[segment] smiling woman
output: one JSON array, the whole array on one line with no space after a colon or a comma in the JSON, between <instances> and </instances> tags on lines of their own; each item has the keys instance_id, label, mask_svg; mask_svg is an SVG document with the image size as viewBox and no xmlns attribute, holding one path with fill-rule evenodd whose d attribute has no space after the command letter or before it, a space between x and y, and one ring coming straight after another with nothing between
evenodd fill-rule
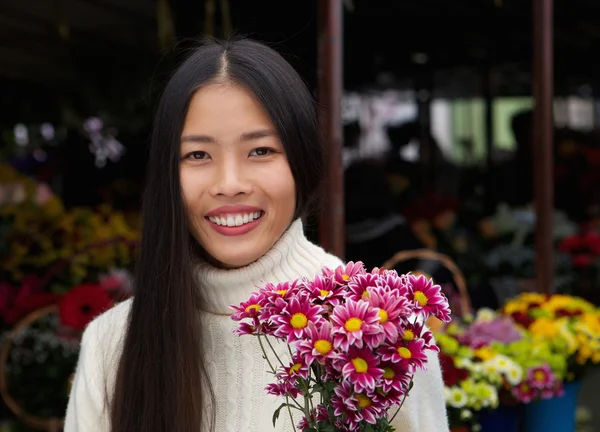
<instances>
[{"instance_id":1,"label":"smiling woman","mask_svg":"<svg viewBox=\"0 0 600 432\"><path fill-rule=\"evenodd\" d=\"M84 333L76 375L72 387L64 431L129 432L236 432L293 431L293 426L287 417L274 428L271 415L283 401L263 391L272 379L260 346L249 339L236 337L231 305L239 304L263 283L275 284L316 275L324 267L337 268L342 262L305 238L301 219L316 200L323 173L323 156L316 120L315 103L301 79L289 64L273 50L254 41L240 40L225 42L209 42L198 48L175 72L164 91L156 114L147 174L141 251L136 270L134 299L118 305L93 321ZM406 432L441 432L447 430L439 364L435 356L429 359L429 371L415 374L415 387L397 420L399 429Z\"/></svg>"},{"instance_id":2,"label":"smiling woman","mask_svg":"<svg viewBox=\"0 0 600 432\"><path fill-rule=\"evenodd\" d=\"M218 82L200 89L192 97L183 128L181 150L180 180L192 234L202 247L213 264L226 268L242 267L255 261L271 248L291 223L296 209L295 182L281 141L268 115L253 95L241 86L225 82Z\"/></svg>"}]
</instances>

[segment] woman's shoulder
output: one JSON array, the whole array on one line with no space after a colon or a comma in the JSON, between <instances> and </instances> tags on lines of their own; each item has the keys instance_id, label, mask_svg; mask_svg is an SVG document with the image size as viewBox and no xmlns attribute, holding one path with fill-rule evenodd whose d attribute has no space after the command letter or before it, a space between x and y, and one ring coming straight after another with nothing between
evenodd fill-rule
<instances>
[{"instance_id":1,"label":"woman's shoulder","mask_svg":"<svg viewBox=\"0 0 600 432\"><path fill-rule=\"evenodd\" d=\"M123 339L126 331L132 299L129 299L117 304L97 317L89 323L84 332L82 344L94 345L95 349L105 352L114 351L119 346Z\"/></svg>"}]
</instances>

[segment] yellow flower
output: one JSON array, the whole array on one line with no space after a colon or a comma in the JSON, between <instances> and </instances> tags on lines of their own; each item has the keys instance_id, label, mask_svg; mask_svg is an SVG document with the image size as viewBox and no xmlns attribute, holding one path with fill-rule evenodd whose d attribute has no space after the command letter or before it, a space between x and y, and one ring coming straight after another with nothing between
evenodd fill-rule
<instances>
[{"instance_id":1,"label":"yellow flower","mask_svg":"<svg viewBox=\"0 0 600 432\"><path fill-rule=\"evenodd\" d=\"M531 333L534 337L549 338L553 338L559 335L559 328L555 321L547 318L540 318L532 323L529 329Z\"/></svg>"},{"instance_id":2,"label":"yellow flower","mask_svg":"<svg viewBox=\"0 0 600 432\"><path fill-rule=\"evenodd\" d=\"M491 348L487 347L483 347L473 351L474 356L479 358L483 361L486 361L492 359L496 354Z\"/></svg>"}]
</instances>

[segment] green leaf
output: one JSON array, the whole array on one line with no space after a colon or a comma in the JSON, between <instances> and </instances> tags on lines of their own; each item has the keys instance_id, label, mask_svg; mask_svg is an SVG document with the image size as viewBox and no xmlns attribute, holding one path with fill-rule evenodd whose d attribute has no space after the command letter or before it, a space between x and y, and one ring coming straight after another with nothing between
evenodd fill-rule
<instances>
[{"instance_id":1,"label":"green leaf","mask_svg":"<svg viewBox=\"0 0 600 432\"><path fill-rule=\"evenodd\" d=\"M273 415L273 426L275 427L277 419L278 420L280 413L281 410L286 407L290 405L286 403L282 403L275 411Z\"/></svg>"}]
</instances>

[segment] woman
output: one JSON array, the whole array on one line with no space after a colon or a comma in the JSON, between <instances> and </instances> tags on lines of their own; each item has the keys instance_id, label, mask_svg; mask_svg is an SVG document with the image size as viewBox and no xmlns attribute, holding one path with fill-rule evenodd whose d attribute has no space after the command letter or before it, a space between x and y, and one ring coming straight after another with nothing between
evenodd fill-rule
<instances>
[{"instance_id":1,"label":"woman","mask_svg":"<svg viewBox=\"0 0 600 432\"><path fill-rule=\"evenodd\" d=\"M294 69L272 50L256 42L242 40L231 42L209 43L194 51L172 76L159 103L150 152L141 249L135 281L135 298L117 306L90 323L84 335L66 418L65 431L141 431L293 431L290 421L284 415L273 430L272 414L281 401L263 391L272 378L255 339L234 336L230 305L243 301L264 282L279 282L316 274L324 266L335 267L341 262L304 238L301 218L314 202L323 175L322 154L312 98ZM399 418L400 431L447 431L439 363L434 355L427 373L420 374Z\"/></svg>"}]
</instances>

